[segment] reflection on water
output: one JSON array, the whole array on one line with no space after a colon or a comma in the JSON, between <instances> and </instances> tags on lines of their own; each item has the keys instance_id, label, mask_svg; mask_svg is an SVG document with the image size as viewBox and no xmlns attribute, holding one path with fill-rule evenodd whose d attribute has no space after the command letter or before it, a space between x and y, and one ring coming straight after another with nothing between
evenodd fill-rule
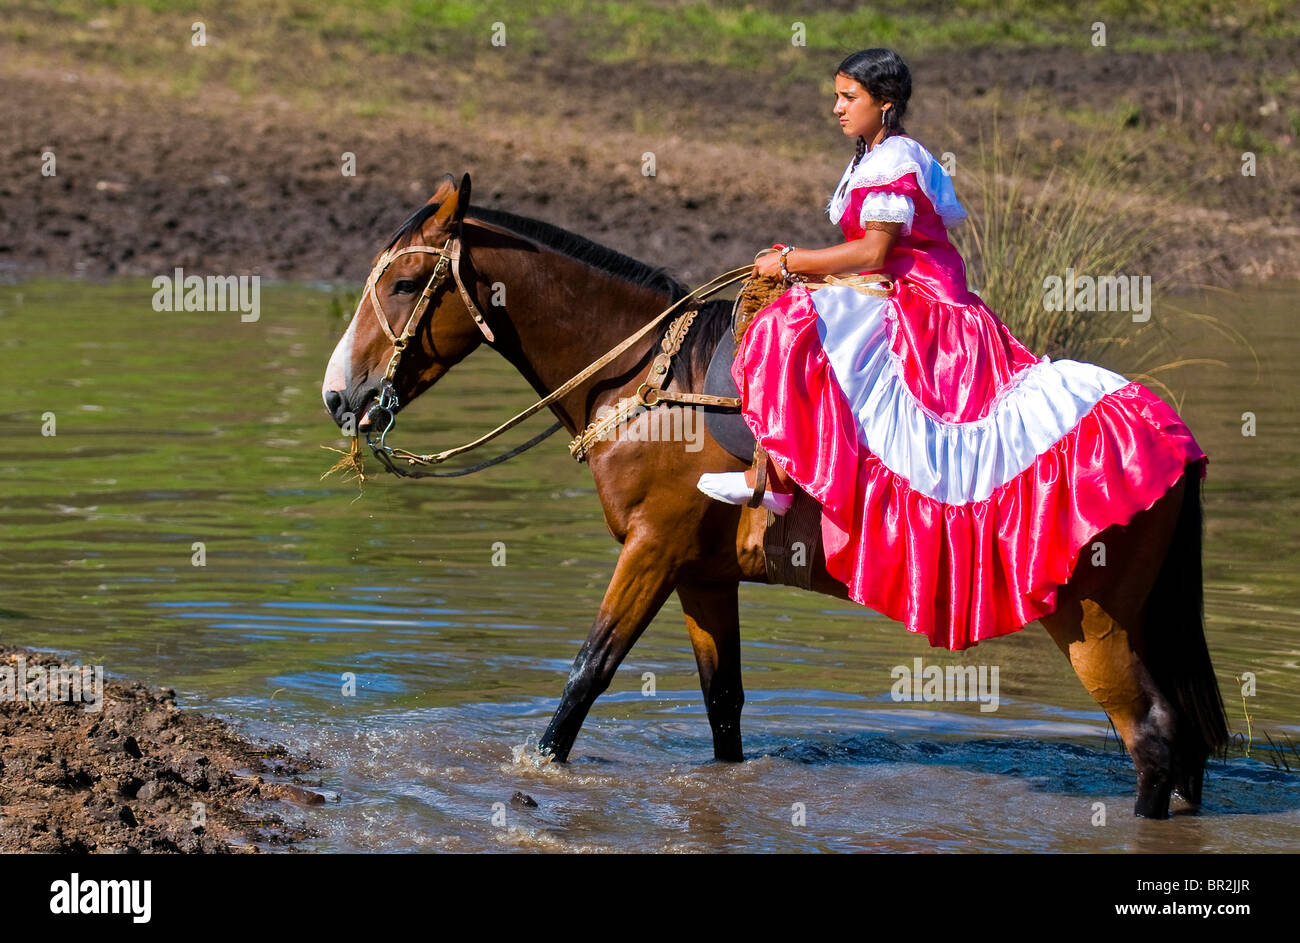
<instances>
[{"instance_id":1,"label":"reflection on water","mask_svg":"<svg viewBox=\"0 0 1300 943\"><path fill-rule=\"evenodd\" d=\"M327 295L301 286L265 290L261 321L241 324L237 314L179 314L160 324L148 282L93 285L42 283L0 287L0 333L11 400L1 462L0 639L69 652L82 662L176 686L185 705L219 713L246 731L324 760L324 789L340 797L322 810L296 811L322 830L322 850L1293 850L1300 845L1300 780L1256 758L1212 765L1204 815L1155 824L1132 819L1133 767L1045 632L1036 627L959 655L939 652L873 611L787 588L743 588L746 764L715 764L692 656L675 600L653 623L592 713L567 767L530 760L618 554L606 531L589 474L553 439L522 459L472 477L433 483L372 479L358 501L355 486L319 480L335 443L317 391L328 354L344 325L327 317ZM1254 673L1258 693L1247 702L1255 730L1300 741L1300 612L1293 519L1299 510L1293 286L1192 302L1244 333L1262 360L1213 336L1184 338L1232 366L1177 372L1181 411L1212 459L1206 484L1206 593L1210 640L1234 731L1246 729L1235 674ZM484 350L403 415L401 445L428 449L461 442L532 401L522 379ZM999 666L1000 708L981 714L978 703L893 703L890 669L922 656L927 664ZM642 673L656 674L656 696L642 695ZM1245 412L1254 413L1257 435L1241 435ZM1096 803L1106 804L1108 825L1093 826ZM493 566L495 543L506 544L505 566ZM356 676L355 697L343 694L346 674ZM51 412L57 435L39 434Z\"/></svg>"}]
</instances>

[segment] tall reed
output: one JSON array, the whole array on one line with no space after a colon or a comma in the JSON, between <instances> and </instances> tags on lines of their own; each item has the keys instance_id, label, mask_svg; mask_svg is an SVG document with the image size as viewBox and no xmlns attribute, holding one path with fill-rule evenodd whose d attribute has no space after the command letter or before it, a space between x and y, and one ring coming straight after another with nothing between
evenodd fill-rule
<instances>
[{"instance_id":1,"label":"tall reed","mask_svg":"<svg viewBox=\"0 0 1300 943\"><path fill-rule=\"evenodd\" d=\"M1101 363L1116 369L1139 370L1158 359L1168 348L1170 331L1159 317L1134 322L1131 311L1054 310L1047 302L1047 278L1131 276L1150 276L1152 310L1167 288L1173 273L1167 268L1152 272L1150 260L1158 257L1158 217L1143 207L1150 194L1129 183L1125 147L1120 130L1095 135L1065 163L1029 153L1020 134L1009 146L995 112L990 142L982 130L974 168L968 160L959 165L957 188L971 219L952 230L953 241L966 259L970 284L1025 345L1040 355ZM1046 158L1051 164L1042 180L1033 179L1029 166L1032 157Z\"/></svg>"}]
</instances>

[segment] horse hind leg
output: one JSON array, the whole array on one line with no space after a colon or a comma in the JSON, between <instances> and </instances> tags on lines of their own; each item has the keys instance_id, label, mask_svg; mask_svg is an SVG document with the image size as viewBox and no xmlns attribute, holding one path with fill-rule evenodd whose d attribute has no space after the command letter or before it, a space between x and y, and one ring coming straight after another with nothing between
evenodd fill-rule
<instances>
[{"instance_id":1,"label":"horse hind leg","mask_svg":"<svg viewBox=\"0 0 1300 943\"><path fill-rule=\"evenodd\" d=\"M1165 578L1170 547L1184 507L1185 479L1127 524L1105 529L1081 554L1071 581L1059 589L1057 611L1041 620L1059 647L1066 654L1085 688L1109 716L1133 760L1137 774L1136 816L1167 818L1183 721L1167 695L1168 679L1158 678L1168 653L1160 649L1180 644L1178 639L1156 638L1145 628L1147 601L1158 581ZM1090 551L1099 541L1105 555L1095 559Z\"/></svg>"},{"instance_id":2,"label":"horse hind leg","mask_svg":"<svg viewBox=\"0 0 1300 943\"><path fill-rule=\"evenodd\" d=\"M1134 621L1118 618L1093 599L1084 599L1062 606L1042 620L1060 649L1065 652L1081 682L1109 717L1133 760L1137 775L1137 796L1134 811L1137 816L1160 818L1167 817L1173 784L1175 713L1134 650L1132 634L1126 624Z\"/></svg>"},{"instance_id":3,"label":"horse hind leg","mask_svg":"<svg viewBox=\"0 0 1300 943\"><path fill-rule=\"evenodd\" d=\"M1202 555L1203 529L1200 471L1195 464L1189 466L1182 483L1181 506L1174 533L1142 612L1144 656L1159 687L1170 697L1177 715L1173 759L1174 786L1181 798L1196 807L1200 804L1203 775L1207 758L1228 740L1227 722L1222 697L1208 650L1204 627ZM1170 503L1178 503L1178 497L1173 495Z\"/></svg>"}]
</instances>

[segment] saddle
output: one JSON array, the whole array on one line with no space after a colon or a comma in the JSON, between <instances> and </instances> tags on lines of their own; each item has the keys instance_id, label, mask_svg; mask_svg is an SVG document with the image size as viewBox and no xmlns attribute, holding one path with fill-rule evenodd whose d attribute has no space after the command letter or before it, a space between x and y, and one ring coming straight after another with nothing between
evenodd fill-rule
<instances>
[{"instance_id":1,"label":"saddle","mask_svg":"<svg viewBox=\"0 0 1300 943\"><path fill-rule=\"evenodd\" d=\"M811 589L812 575L819 566L824 567L824 550L821 538L821 505L796 485L793 504L787 513L779 516L769 512L764 537L764 549L768 582ZM739 391L732 377L731 369L737 348L757 314L779 298L789 287L780 276L754 276L745 282L733 306L732 331L722 336L711 360L705 379L705 392L716 396L739 397ZM741 460L753 460L756 471L757 494L761 495L767 455L759 446L739 411L710 411L706 412L705 423L710 435L727 451ZM815 291L828 285L841 285L877 297L888 297L893 291L892 279L878 274L829 275L806 284L810 291Z\"/></svg>"},{"instance_id":2,"label":"saddle","mask_svg":"<svg viewBox=\"0 0 1300 943\"><path fill-rule=\"evenodd\" d=\"M733 306L731 330L722 335L711 359L702 393L664 390L671 368L671 363L698 312L698 302L672 322L653 361L646 381L639 387L635 395L622 398L611 412L594 422L569 444L572 457L582 462L588 450L619 422L662 401L721 407L704 410L706 430L729 454L751 463L755 471L755 490L748 506L759 508L766 485L767 454L758 444L739 411L740 393L730 373L736 351L757 314L785 293L789 285L780 276L751 276L744 284ZM768 512L764 538L767 578L772 583L811 588L812 574L825 559L821 542L821 505L796 486L793 505L784 516ZM830 275L807 284L810 291L829 284L848 285L867 294L886 296L891 292L874 283L890 281L881 275L853 275L842 277Z\"/></svg>"},{"instance_id":3,"label":"saddle","mask_svg":"<svg viewBox=\"0 0 1300 943\"><path fill-rule=\"evenodd\" d=\"M820 528L821 506L796 485L794 502L785 515L768 514L763 538L767 577L770 583L810 589L814 566L824 560ZM721 336L710 363L705 380L705 392L713 395L739 398L739 391L732 377L731 370L737 348L757 314L781 296L788 286L780 276L754 276L745 282L733 306L731 330ZM760 499L765 485L767 457L738 410L708 410L705 415L706 430L725 450L740 459L753 462L756 473L756 494Z\"/></svg>"},{"instance_id":4,"label":"saddle","mask_svg":"<svg viewBox=\"0 0 1300 943\"><path fill-rule=\"evenodd\" d=\"M739 399L739 391L731 375L731 369L737 348L757 313L779 298L788 287L780 276L753 276L744 283L733 306L731 331L720 337L705 377L705 392L712 395ZM757 443L739 411L707 411L705 418L706 428L712 437L727 451L738 458L748 461L755 458Z\"/></svg>"},{"instance_id":5,"label":"saddle","mask_svg":"<svg viewBox=\"0 0 1300 943\"><path fill-rule=\"evenodd\" d=\"M740 394L730 372L737 348L757 314L779 298L789 287L781 276L752 276L745 281L733 307L731 333L721 338L712 358L705 379L705 392L714 396L738 398ZM757 444L749 428L738 411L707 411L706 427L715 440L731 454L743 460L749 460L754 455ZM811 292L830 285L847 286L865 294L887 298L892 291L892 280L886 276L874 274L828 275L819 280L806 283Z\"/></svg>"}]
</instances>

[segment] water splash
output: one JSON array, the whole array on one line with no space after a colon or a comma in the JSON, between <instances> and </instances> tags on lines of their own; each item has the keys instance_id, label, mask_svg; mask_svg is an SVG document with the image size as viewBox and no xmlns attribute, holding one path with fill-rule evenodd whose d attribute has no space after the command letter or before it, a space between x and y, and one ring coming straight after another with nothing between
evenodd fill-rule
<instances>
[{"instance_id":1,"label":"water splash","mask_svg":"<svg viewBox=\"0 0 1300 943\"><path fill-rule=\"evenodd\" d=\"M559 767L552 765L555 759L554 755L548 752L543 752L540 747L540 740L534 742L533 735L529 734L525 738L524 743L511 747L512 758L509 764L503 764L503 771L507 771L511 767L522 767L533 771L552 770L558 771Z\"/></svg>"}]
</instances>

